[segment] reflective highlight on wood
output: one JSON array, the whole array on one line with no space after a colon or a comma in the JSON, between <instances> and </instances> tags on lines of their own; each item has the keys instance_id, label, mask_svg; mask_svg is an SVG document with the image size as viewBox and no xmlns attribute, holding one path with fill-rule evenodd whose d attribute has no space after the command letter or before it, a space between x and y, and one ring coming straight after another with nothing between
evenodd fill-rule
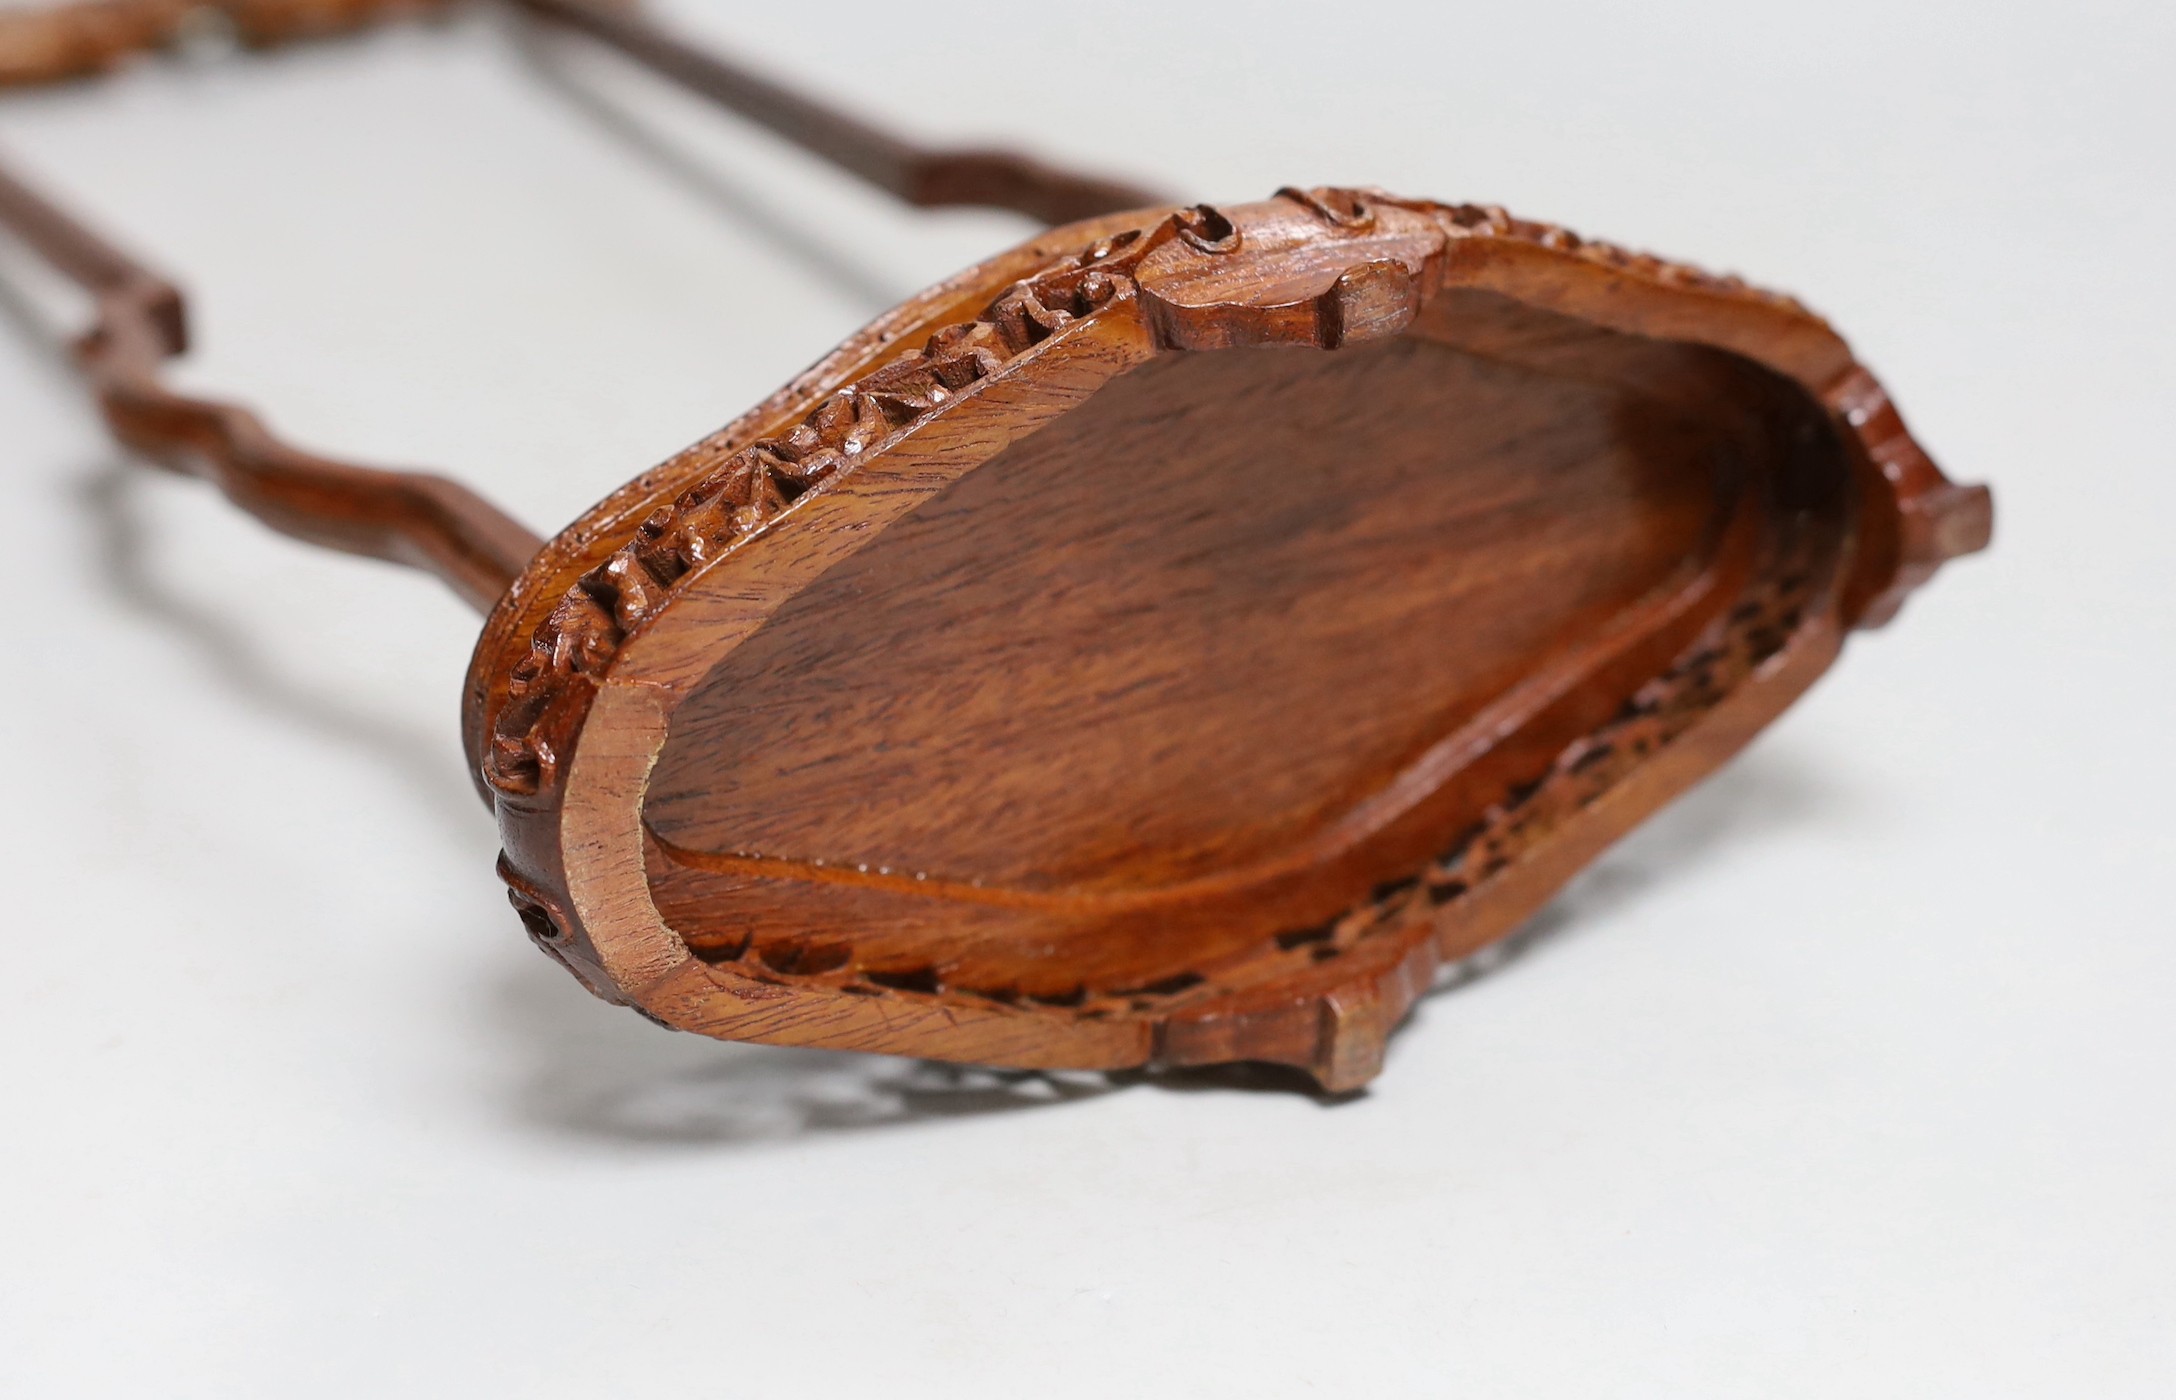
<instances>
[{"instance_id":1,"label":"reflective highlight on wood","mask_svg":"<svg viewBox=\"0 0 2176 1400\"><path fill-rule=\"evenodd\" d=\"M286 446L244 409L173 392L159 371L187 342L179 292L18 178L0 171L0 221L97 301L77 354L115 436L152 459L207 477L247 511L302 539L430 569L487 614L464 688L463 739L504 841L499 871L529 937L598 995L697 1034L1030 1068L1104 1069L1272 1061L1347 1092L1379 1072L1389 1034L1441 967L1500 940L1615 838L1725 760L1827 669L1850 629L1882 624L1946 561L1988 544L1989 493L1945 479L1840 337L1794 299L1480 206L1342 188L1286 188L1258 204L1190 206L1008 152L921 147L596 0L517 0L521 13L608 46L913 204L988 204L1063 224L890 310L757 408L615 492L547 542L447 478L353 466ZM93 0L0 17L0 84L100 73L218 17L246 44L274 44L440 7L373 0Z\"/></svg>"},{"instance_id":2,"label":"reflective highlight on wood","mask_svg":"<svg viewBox=\"0 0 2176 1400\"><path fill-rule=\"evenodd\" d=\"M1347 1090L1376 1073L1387 1034L1441 965L1504 935L1607 842L1724 758L1826 668L1847 628L1880 620L1944 559L1985 544L1987 494L1943 481L1839 339L1795 301L1483 208L1320 189L1228 209L1175 209L1063 229L935 289L849 342L794 389L605 503L539 556L528 587L493 614L472 670L472 738L508 843L503 869L534 938L600 994L702 1034L1046 1068L1279 1061Z\"/></svg>"}]
</instances>

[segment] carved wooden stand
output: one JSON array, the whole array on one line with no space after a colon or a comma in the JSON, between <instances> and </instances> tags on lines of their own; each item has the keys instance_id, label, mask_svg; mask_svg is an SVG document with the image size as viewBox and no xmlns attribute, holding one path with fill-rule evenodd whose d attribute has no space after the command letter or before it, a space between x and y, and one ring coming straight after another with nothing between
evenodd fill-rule
<instances>
[{"instance_id":1,"label":"carved wooden stand","mask_svg":"<svg viewBox=\"0 0 2176 1400\"><path fill-rule=\"evenodd\" d=\"M1841 339L1794 300L1484 208L1342 189L1285 190L1257 205L1181 208L1003 153L925 153L680 44L628 12L543 0L530 7L640 58L916 202L989 202L1071 222L893 309L751 413L627 485L545 543L450 481L336 465L279 445L248 415L160 389L155 365L182 348L178 296L3 174L0 217L101 297L82 356L117 434L150 454L214 477L242 505L304 538L429 567L490 612L469 670L463 729L505 840L501 871L531 937L597 993L672 1027L723 1037L1055 1069L1277 1061L1343 1091L1377 1073L1386 1037L1440 967L1506 934L1612 840L1728 757L1828 667L1847 629L1880 623L1943 561L1987 543L1989 495L1945 481Z\"/></svg>"}]
</instances>

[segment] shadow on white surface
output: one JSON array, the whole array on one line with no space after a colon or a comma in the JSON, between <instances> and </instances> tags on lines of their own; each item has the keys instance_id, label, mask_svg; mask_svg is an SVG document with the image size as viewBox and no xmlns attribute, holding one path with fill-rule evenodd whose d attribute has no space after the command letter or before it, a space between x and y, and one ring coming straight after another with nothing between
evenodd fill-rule
<instances>
[{"instance_id":1,"label":"shadow on white surface","mask_svg":"<svg viewBox=\"0 0 2176 1400\"><path fill-rule=\"evenodd\" d=\"M1118 1087L1103 1075L1018 1072L817 1050L726 1043L665 1031L621 1008L573 1003L590 999L541 958L501 983L496 1010L515 1051L512 1111L520 1126L581 1140L622 1144L709 1147L778 1143L829 1133L922 1123L1056 1105L1103 1096Z\"/></svg>"},{"instance_id":2,"label":"shadow on white surface","mask_svg":"<svg viewBox=\"0 0 2176 1400\"><path fill-rule=\"evenodd\" d=\"M239 622L162 584L153 573L152 525L144 510L146 473L162 470L140 459L116 454L89 464L75 489L87 524L94 565L85 573L124 610L148 622L195 654L218 683L244 704L298 723L334 742L366 752L427 801L436 816L472 832L478 805L456 762L430 734L401 725L341 697L330 687L317 687L267 656ZM68 336L53 308L8 277L0 276L0 321L49 364L61 392L86 394L66 349Z\"/></svg>"},{"instance_id":3,"label":"shadow on white surface","mask_svg":"<svg viewBox=\"0 0 2176 1400\"><path fill-rule=\"evenodd\" d=\"M96 554L96 566L90 572L122 607L153 624L195 654L215 680L243 704L297 723L331 742L364 752L421 799L434 816L465 835L474 831L480 806L456 759L434 735L399 724L343 698L329 687L316 687L269 658L240 624L209 606L191 600L162 585L149 567L148 529L140 511L143 473L160 469L117 457L106 461L78 487Z\"/></svg>"},{"instance_id":4,"label":"shadow on white surface","mask_svg":"<svg viewBox=\"0 0 2176 1400\"><path fill-rule=\"evenodd\" d=\"M618 1008L593 1003L539 958L497 988L499 1020L516 1045L517 1077L512 1108L525 1127L587 1140L686 1147L740 1146L783 1142L830 1133L915 1124L1077 1103L1125 1091L1277 1093L1304 1096L1330 1108L1366 1095L1323 1095L1298 1071L1264 1065L1111 1074L1008 1071L815 1050L725 1043L664 1031ZM1831 806L1811 775L1772 754L1755 752L1663 812L1576 881L1514 936L1447 969L1411 1020L1442 1006L1446 995L1612 923L1656 890L1701 870L1743 837L1818 820ZM1409 1036L1427 1033L1409 1022L1391 1040L1392 1056Z\"/></svg>"},{"instance_id":5,"label":"shadow on white surface","mask_svg":"<svg viewBox=\"0 0 2176 1400\"><path fill-rule=\"evenodd\" d=\"M583 118L728 220L758 237L779 256L802 265L808 272L860 303L871 318L893 306L916 289L892 285L884 276L826 238L814 220L791 218L778 200L763 197L747 184L734 180L674 142L610 92L592 70L596 59L608 57L593 51L573 54L562 36L540 33L533 23L506 22L502 27L529 72ZM742 120L721 110L713 115L723 124ZM646 76L643 81L662 87L661 79Z\"/></svg>"},{"instance_id":6,"label":"shadow on white surface","mask_svg":"<svg viewBox=\"0 0 2176 1400\"><path fill-rule=\"evenodd\" d=\"M1787 756L1756 745L1637 828L1580 875L1511 937L1446 970L1437 990L1463 984L1542 943L1556 945L1570 935L1599 929L1663 886L1698 875L1708 863L1750 838L1835 818L1843 795Z\"/></svg>"},{"instance_id":7,"label":"shadow on white surface","mask_svg":"<svg viewBox=\"0 0 2176 1400\"><path fill-rule=\"evenodd\" d=\"M698 1147L771 1143L849 1130L908 1125L1074 1103L1127 1091L1301 1094L1329 1108L1363 1095L1326 1096L1296 1071L1261 1065L1115 1074L1004 1071L825 1051L730 1044L666 1032L620 1009L592 1003L542 958L530 960L495 989L495 1018L514 1051L512 1117L528 1127L587 1141ZM191 649L220 683L244 704L295 721L334 744L365 752L466 840L479 822L474 795L436 736L405 727L288 672L268 659L241 623L165 587L147 565L149 532L137 483L145 467L111 457L79 488L98 558L94 571L118 602ZM1833 792L1773 750L1761 749L1725 769L1611 851L1512 937L1446 970L1413 1016L1421 1020L1445 995L1579 934L1609 925L1659 887L1694 874L1746 835L1812 822L1826 815ZM801 254L852 291L883 294L849 265L796 240L791 227L690 163L682 176L711 189L722 208ZM0 314L62 359L45 318L0 280ZM1391 1055L1417 1031L1409 1024L1392 1039ZM633 142L649 138L631 121L622 132Z\"/></svg>"}]
</instances>

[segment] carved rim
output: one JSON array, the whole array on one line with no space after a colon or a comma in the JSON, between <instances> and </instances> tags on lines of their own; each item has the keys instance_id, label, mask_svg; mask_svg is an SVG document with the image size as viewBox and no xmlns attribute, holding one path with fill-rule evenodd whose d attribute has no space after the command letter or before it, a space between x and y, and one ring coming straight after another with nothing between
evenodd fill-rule
<instances>
[{"instance_id":1,"label":"carved rim","mask_svg":"<svg viewBox=\"0 0 2176 1400\"><path fill-rule=\"evenodd\" d=\"M524 798L552 785L562 754L554 743L587 700L580 679L602 674L621 645L689 579L814 489L953 402L967 386L1003 370L1054 333L1116 301L1142 258L1173 237L1209 255L1237 251L1240 235L1225 213L1202 204L1073 243L1072 253L1048 259L974 316L936 329L921 347L889 359L824 396L790 428L742 444L735 430L758 418L774 423L808 398L807 387L863 344L896 344L899 322L960 284L989 285L979 268L913 301L854 338L759 410L603 501L544 550L486 625L486 640L509 631L516 616L530 623L526 651L499 686L471 684L487 728L470 734L470 750L489 789ZM1675 289L1703 292L1787 313L1849 355L1819 319L1787 295L1509 215L1498 207L1406 201L1377 191L1284 189L1279 195L1308 209L1334 234L1372 232L1379 205L1421 212L1439 222L1448 238L1511 240L1590 261ZM602 542L611 547L538 617L534 602L541 576L558 576ZM1334 326L1277 338L1341 342ZM501 659L500 649L479 644L472 674ZM1161 326L1166 341L1183 343L1184 332Z\"/></svg>"},{"instance_id":2,"label":"carved rim","mask_svg":"<svg viewBox=\"0 0 2176 1400\"><path fill-rule=\"evenodd\" d=\"M1780 658L1823 612L1874 619L1945 557L1985 543L1985 492L1949 486L1912 442L1884 396L1825 325L1792 299L1483 207L1406 201L1374 191L1281 191L1279 206L1184 210L1076 227L984 264L885 317L737 425L624 488L553 542L487 625L471 674L471 743L507 834L506 876L533 937L603 995L630 998L689 1027L740 1037L889 1048L849 1003L878 991L912 1005L917 990L821 984L760 968L703 965L647 905L639 801L666 724L661 700L614 702L614 776L593 794L624 814L559 830L572 753L601 688L662 607L743 544L1001 379L1123 309L1141 359L1163 350L1280 342L1326 347L1398 333L1436 289L1454 281L1639 333L1728 349L1797 380L1829 408L1859 464L1860 549L1839 601L1816 596L1816 570L1781 568L1769 576L1797 582L1752 605L1732 634L1703 636L1609 727L1583 738L1420 874L1381 890L1339 919L1277 935L1280 949L1317 963L1363 953L1305 980L1322 992L1304 1014L1329 1017L1341 983L1371 985L1366 1013L1333 1017L1306 1060L1326 1081L1363 1070L1373 1043L1427 979L1414 948L1449 949L1442 910L1506 870L1749 680L1785 669ZM1242 248L1264 209L1312 214L1306 237L1348 255L1297 296L1190 300L1190 275ZM1132 1063L1146 1058L1231 1059L1221 1044L1188 1048L1165 1023L1190 987L1170 987L1119 1005L1075 1008L1075 1021L1136 1022L1047 1053L1025 1042L1014 1063ZM564 857L571 847L621 895L605 922L620 924L631 900L646 907L640 932L614 929L593 940L593 899L570 890ZM802 1004L791 1028L769 1016L720 1028L684 1011L707 988L760 1002L784 996ZM959 1006L941 1008L975 1058L991 1059L987 1020L1019 1016L1025 1008ZM954 308L981 303L901 354L896 347ZM943 1045L920 1031L906 1049L943 1055ZM1142 264L1162 251L1157 276L1141 281ZM629 770L628 743L650 750Z\"/></svg>"}]
</instances>

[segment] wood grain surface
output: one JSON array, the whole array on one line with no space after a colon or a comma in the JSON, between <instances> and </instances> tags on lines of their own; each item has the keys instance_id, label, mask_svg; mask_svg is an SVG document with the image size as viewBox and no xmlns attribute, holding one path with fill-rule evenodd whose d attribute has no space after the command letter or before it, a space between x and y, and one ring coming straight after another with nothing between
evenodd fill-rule
<instances>
[{"instance_id":1,"label":"wood grain surface","mask_svg":"<svg viewBox=\"0 0 2176 1400\"><path fill-rule=\"evenodd\" d=\"M1502 936L1612 837L1721 761L1821 672L1845 627L1882 616L1944 557L1985 543L1986 495L1943 482L1833 332L1791 300L1483 209L1320 189L1238 208L1155 211L1063 229L932 290L850 341L779 398L614 496L551 545L489 622L471 675L471 733L507 839L503 871L534 937L602 994L703 1033L1036 1067L1279 1061L1350 1089L1379 1067L1383 1039L1442 962Z\"/></svg>"},{"instance_id":2,"label":"wood grain surface","mask_svg":"<svg viewBox=\"0 0 2176 1400\"><path fill-rule=\"evenodd\" d=\"M302 539L431 569L488 614L465 687L464 735L506 847L499 867L530 936L598 993L671 1026L719 1036L1039 1068L1281 1062L1345 1091L1376 1073L1388 1033L1443 964L1503 936L1614 837L1721 762L1823 671L1849 628L1881 623L1944 561L1988 542L1988 492L1948 483L1838 336L1793 299L1485 208L1322 187L1232 208L1159 206L1141 189L998 151L919 147L597 0L521 0L521 8L614 48L913 204L988 204L1073 223L976 266L886 314L748 415L616 492L548 542L444 477L357 467L289 447L243 408L173 392L158 372L187 343L180 293L18 179L0 171L0 221L97 298L98 320L78 352L116 436L156 460L209 477L242 507ZM280 43L440 6L387 0L91 0L0 17L0 85L80 77L181 39L208 14L248 44Z\"/></svg>"}]
</instances>

